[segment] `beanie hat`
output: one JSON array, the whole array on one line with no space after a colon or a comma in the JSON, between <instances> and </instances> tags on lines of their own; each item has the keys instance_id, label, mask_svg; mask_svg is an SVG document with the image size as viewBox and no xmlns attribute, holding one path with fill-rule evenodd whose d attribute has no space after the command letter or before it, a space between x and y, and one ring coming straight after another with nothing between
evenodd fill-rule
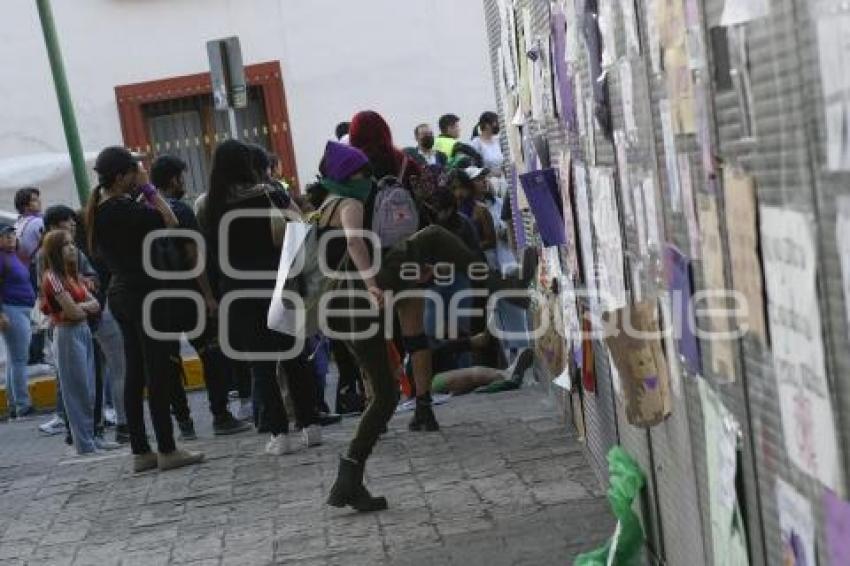
<instances>
[{"instance_id":1,"label":"beanie hat","mask_svg":"<svg viewBox=\"0 0 850 566\"><path fill-rule=\"evenodd\" d=\"M344 181L361 169L369 164L367 156L360 150L351 146L333 141L329 141L326 146L323 165L323 170L324 176L334 181L340 182Z\"/></svg>"}]
</instances>

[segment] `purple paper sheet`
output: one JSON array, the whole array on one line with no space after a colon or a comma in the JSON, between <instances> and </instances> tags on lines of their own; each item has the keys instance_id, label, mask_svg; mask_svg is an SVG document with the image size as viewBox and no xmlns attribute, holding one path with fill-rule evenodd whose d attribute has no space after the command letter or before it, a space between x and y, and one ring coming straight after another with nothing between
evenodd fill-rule
<instances>
[{"instance_id":1,"label":"purple paper sheet","mask_svg":"<svg viewBox=\"0 0 850 566\"><path fill-rule=\"evenodd\" d=\"M565 32L567 23L565 15L560 6L556 5L553 9L551 23L554 46L554 58L556 81L559 94L561 109L560 115L564 129L569 132L576 132L577 117L573 87L573 77L565 58L566 37Z\"/></svg>"},{"instance_id":2,"label":"purple paper sheet","mask_svg":"<svg viewBox=\"0 0 850 566\"><path fill-rule=\"evenodd\" d=\"M520 175L520 179L543 242L546 247L566 244L564 223L558 204L560 200L560 195L556 171L553 167Z\"/></svg>"},{"instance_id":3,"label":"purple paper sheet","mask_svg":"<svg viewBox=\"0 0 850 566\"><path fill-rule=\"evenodd\" d=\"M843 565L850 564L850 503L844 501L830 491L826 489L823 500L827 548L827 553L830 559L830 564L837 565Z\"/></svg>"},{"instance_id":4,"label":"purple paper sheet","mask_svg":"<svg viewBox=\"0 0 850 566\"><path fill-rule=\"evenodd\" d=\"M668 288L671 294L672 302L672 321L679 353L688 372L695 376L701 374L702 370L699 344L694 332L695 328L692 297L693 290L689 259L675 245L667 244L665 252L665 269Z\"/></svg>"}]
</instances>

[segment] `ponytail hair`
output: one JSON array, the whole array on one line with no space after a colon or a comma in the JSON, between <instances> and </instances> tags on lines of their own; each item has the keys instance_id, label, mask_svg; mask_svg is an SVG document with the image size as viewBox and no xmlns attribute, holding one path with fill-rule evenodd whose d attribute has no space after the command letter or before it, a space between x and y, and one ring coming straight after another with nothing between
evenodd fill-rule
<instances>
[{"instance_id":1,"label":"ponytail hair","mask_svg":"<svg viewBox=\"0 0 850 566\"><path fill-rule=\"evenodd\" d=\"M96 211L98 204L101 199L104 188L103 178L99 175L99 183L93 190L86 205L83 220L85 226L86 238L86 242L90 256L98 256L97 251L95 237L94 222Z\"/></svg>"}]
</instances>

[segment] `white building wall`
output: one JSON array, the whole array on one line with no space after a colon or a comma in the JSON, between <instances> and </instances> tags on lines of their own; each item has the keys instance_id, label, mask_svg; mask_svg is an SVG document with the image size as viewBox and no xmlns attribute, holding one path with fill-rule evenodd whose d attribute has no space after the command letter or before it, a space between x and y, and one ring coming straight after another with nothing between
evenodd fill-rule
<instances>
[{"instance_id":1,"label":"white building wall","mask_svg":"<svg viewBox=\"0 0 850 566\"><path fill-rule=\"evenodd\" d=\"M89 153L122 140L114 91L115 86L207 71L206 40L238 34L246 64L275 60L281 61L299 176L303 183L313 177L324 145L337 122L349 119L357 110L372 109L381 112L391 124L397 146L409 145L415 124L426 121L435 125L438 116L449 111L460 115L466 138L479 114L495 107L481 0L51 0L84 148ZM33 0L3 0L0 40L0 209L9 210L12 191L25 182L47 187L47 202L76 201L61 123L36 8Z\"/></svg>"}]
</instances>

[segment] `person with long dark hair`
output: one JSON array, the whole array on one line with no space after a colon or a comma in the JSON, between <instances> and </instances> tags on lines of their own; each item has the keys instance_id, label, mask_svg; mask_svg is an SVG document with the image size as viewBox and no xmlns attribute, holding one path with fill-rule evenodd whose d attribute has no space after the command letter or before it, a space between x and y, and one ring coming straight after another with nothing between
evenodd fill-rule
<instances>
[{"instance_id":1,"label":"person with long dark hair","mask_svg":"<svg viewBox=\"0 0 850 566\"><path fill-rule=\"evenodd\" d=\"M292 452L289 421L277 379L277 363L274 354L289 351L293 345L293 339L267 329L267 317L283 241L283 222L280 211L292 207L287 193L262 182L255 161L256 153L247 145L237 140L228 140L217 147L214 155L206 208L207 239L224 266L226 262L233 269L222 269L220 284L223 297L232 292L259 293L260 297L242 298L232 301L227 312L220 313L221 337L226 335L235 352L251 353L247 362L252 375L255 395L259 405L258 422L272 434L265 451L273 456ZM321 429L319 425L313 371L306 352L302 352L293 358L280 361L286 375L296 414L296 423L302 430L304 445L311 446L321 443ZM270 273L270 278L247 278L231 271Z\"/></svg>"},{"instance_id":2,"label":"person with long dark hair","mask_svg":"<svg viewBox=\"0 0 850 566\"><path fill-rule=\"evenodd\" d=\"M98 449L115 449L119 444L106 441L96 435L96 411L95 356L93 339L88 320L99 315L101 311L100 303L92 294L79 271L78 263L80 255L69 232L60 229L52 231L45 236L43 244L44 271L42 281L43 310L50 316L53 327L58 374L63 393L62 400L77 453L83 455L96 453Z\"/></svg>"},{"instance_id":3,"label":"person with long dark hair","mask_svg":"<svg viewBox=\"0 0 850 566\"><path fill-rule=\"evenodd\" d=\"M103 258L111 274L107 295L110 306L123 334L125 355L125 402L134 471L141 472L156 468L166 470L201 462L203 454L180 449L175 445L169 406L170 393L174 378L174 359L179 356L179 343L155 339L148 330L168 328L166 313L153 302L149 307L153 329L145 328L143 315L145 298L161 284L146 272L143 261L143 241L153 230L176 227L179 223L169 205L148 181L147 173L136 158L126 148L114 146L105 149L98 155L94 168L98 175L98 183L87 206L85 224L88 228L89 250ZM148 393L148 404L157 444L158 454L152 451L147 439L143 412L145 387Z\"/></svg>"}]
</instances>

